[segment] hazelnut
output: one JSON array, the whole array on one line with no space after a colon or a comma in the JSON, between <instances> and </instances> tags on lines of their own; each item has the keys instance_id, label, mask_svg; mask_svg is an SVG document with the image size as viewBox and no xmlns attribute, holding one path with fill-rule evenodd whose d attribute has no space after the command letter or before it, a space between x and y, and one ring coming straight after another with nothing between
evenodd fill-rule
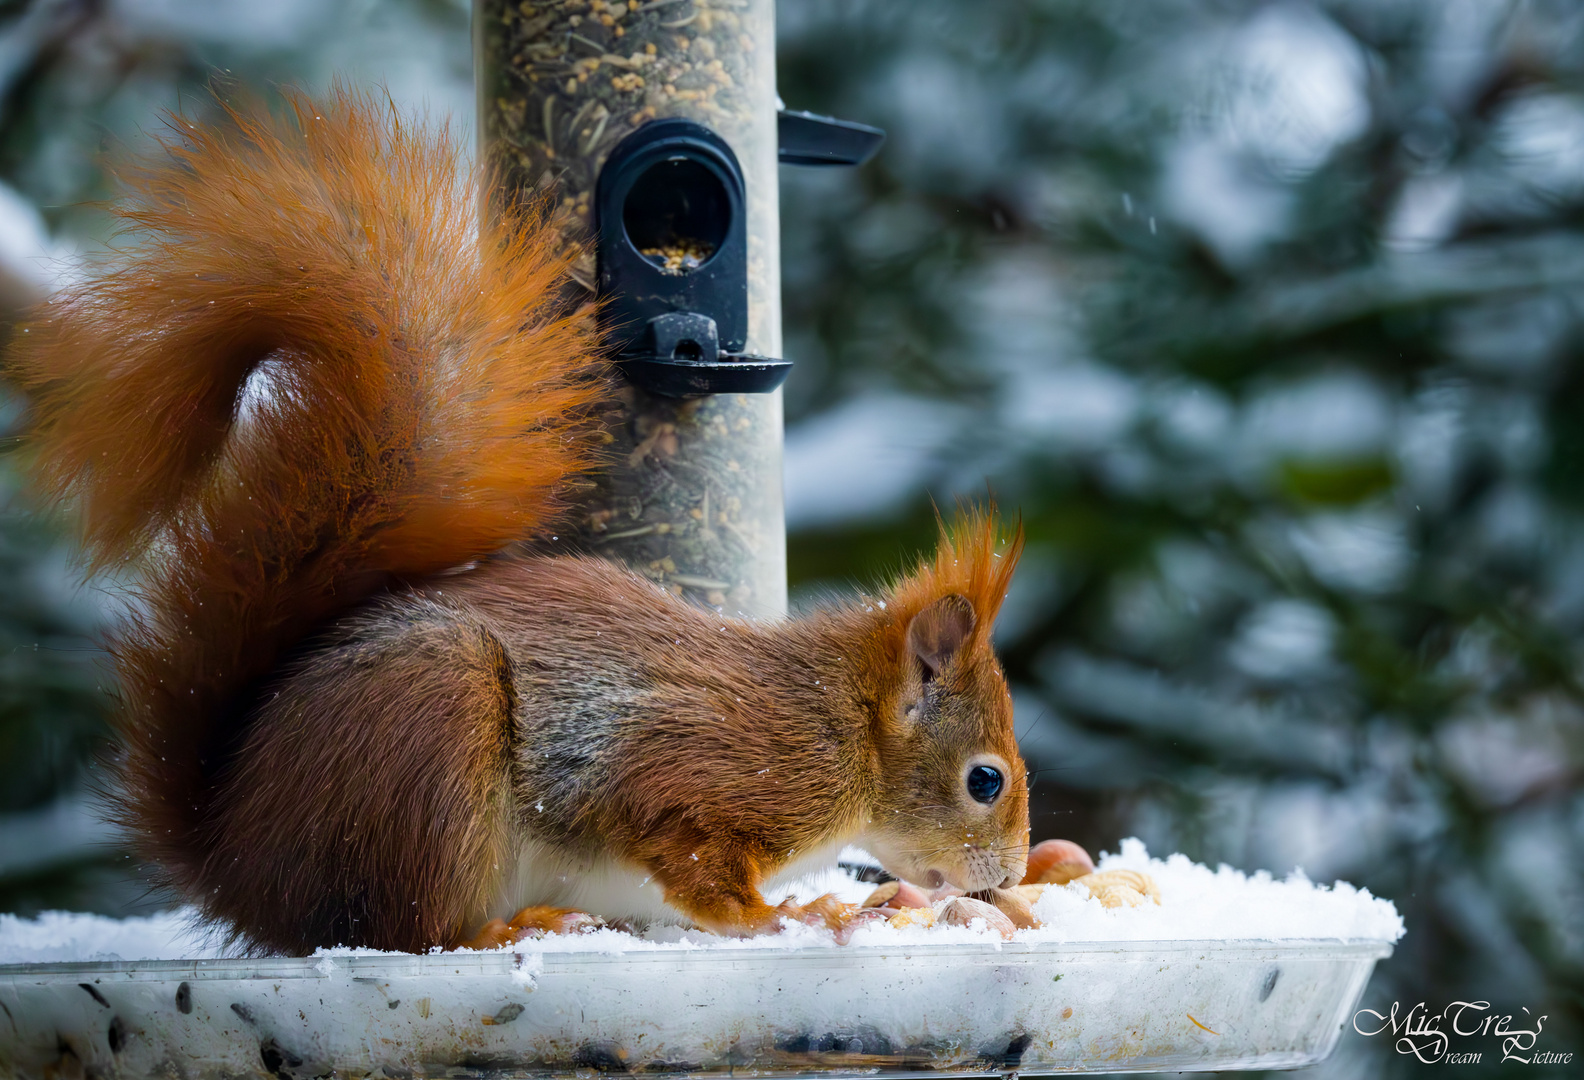
<instances>
[{"instance_id":1,"label":"hazelnut","mask_svg":"<svg viewBox=\"0 0 1584 1080\"><path fill-rule=\"evenodd\" d=\"M1094 872L1094 864L1089 854L1080 846L1068 840L1053 839L1040 842L1032 847L1028 854L1026 872L1021 884L1065 884L1077 878Z\"/></svg>"}]
</instances>

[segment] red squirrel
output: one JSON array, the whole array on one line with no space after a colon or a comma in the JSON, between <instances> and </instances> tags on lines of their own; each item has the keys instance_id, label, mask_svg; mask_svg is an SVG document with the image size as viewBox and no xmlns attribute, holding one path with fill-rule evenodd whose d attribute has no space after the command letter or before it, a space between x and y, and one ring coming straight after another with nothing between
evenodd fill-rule
<instances>
[{"instance_id":1,"label":"red squirrel","mask_svg":"<svg viewBox=\"0 0 1584 1080\"><path fill-rule=\"evenodd\" d=\"M567 480L599 464L592 411L610 388L590 317L560 300L570 261L557 232L529 213L479 229L475 191L453 138L344 89L321 101L292 95L285 116L235 107L213 125L175 116L156 153L121 172L128 194L115 211L136 236L43 308L18 336L8 367L31 401L30 454L42 490L77 507L92 566L134 568L142 576L134 613L108 644L121 679L114 813L173 889L255 951L294 953L340 944L409 951L504 943L521 935L612 920L669 921L736 936L776 930L786 918L846 927L855 910L826 897L807 905L766 900L766 885L857 842L900 878L973 892L1020 882L1029 841L1026 778L990 630L1021 550L1021 530L1003 545L992 513L960 513L932 556L877 597L782 621L745 621L686 604L626 568L590 556L537 553L519 544L568 520Z\"/></svg>"}]
</instances>

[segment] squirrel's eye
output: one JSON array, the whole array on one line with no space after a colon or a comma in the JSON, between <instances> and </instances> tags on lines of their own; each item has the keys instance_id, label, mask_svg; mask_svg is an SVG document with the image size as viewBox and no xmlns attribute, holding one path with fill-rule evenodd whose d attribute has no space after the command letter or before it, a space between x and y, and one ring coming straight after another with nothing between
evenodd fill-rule
<instances>
[{"instance_id":1,"label":"squirrel's eye","mask_svg":"<svg viewBox=\"0 0 1584 1080\"><path fill-rule=\"evenodd\" d=\"M967 789L971 797L981 803L989 804L994 801L1002 789L1003 779L1001 772L992 767L980 765L973 768L969 773L967 779Z\"/></svg>"}]
</instances>

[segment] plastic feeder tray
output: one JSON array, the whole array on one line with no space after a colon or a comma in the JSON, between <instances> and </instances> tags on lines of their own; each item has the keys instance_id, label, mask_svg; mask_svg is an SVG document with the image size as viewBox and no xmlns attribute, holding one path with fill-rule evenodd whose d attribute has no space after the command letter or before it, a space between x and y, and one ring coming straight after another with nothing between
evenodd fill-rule
<instances>
[{"instance_id":1,"label":"plastic feeder tray","mask_svg":"<svg viewBox=\"0 0 1584 1080\"><path fill-rule=\"evenodd\" d=\"M611 953L550 951L45 964L0 966L0 1076L213 1077L262 1076L590 1076L593 1072L778 1076L820 1073L879 1077L1292 1068L1318 1063L1332 1051L1377 961L1393 952L1383 941L1244 940L763 948L664 949Z\"/></svg>"}]
</instances>

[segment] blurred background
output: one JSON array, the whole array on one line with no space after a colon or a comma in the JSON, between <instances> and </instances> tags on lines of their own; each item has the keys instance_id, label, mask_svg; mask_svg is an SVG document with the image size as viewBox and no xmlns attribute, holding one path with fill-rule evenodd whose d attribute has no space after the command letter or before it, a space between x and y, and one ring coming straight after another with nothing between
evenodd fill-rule
<instances>
[{"instance_id":1,"label":"blurred background","mask_svg":"<svg viewBox=\"0 0 1584 1080\"><path fill-rule=\"evenodd\" d=\"M786 389L788 541L795 604L886 576L932 541L931 503L990 491L1024 518L1030 550L997 631L1035 781L1034 837L1067 836L1099 851L1137 834L1157 853L1359 884L1396 901L1410 932L1368 988L1365 1006L1480 1000L1548 1015L1541 1048L1584 1053L1584 23L1584 4L1487 0L1127 0L782 0L778 84L787 105L881 125L891 138L863 170L781 170L787 353L798 365ZM7 315L71 269L71 252L104 240L102 153L157 126L157 109L195 101L216 69L248 86L381 80L399 102L474 122L466 0L274 0L38 0L0 3L0 306ZM86 796L111 686L91 642L110 605L103 592L76 586L65 529L33 517L0 453L0 912L62 907L124 914L162 905L96 823ZM1424 1068L1380 1039L1348 1035L1323 1073L1392 1077ZM0 425L16 425L17 403L0 399Z\"/></svg>"}]
</instances>

